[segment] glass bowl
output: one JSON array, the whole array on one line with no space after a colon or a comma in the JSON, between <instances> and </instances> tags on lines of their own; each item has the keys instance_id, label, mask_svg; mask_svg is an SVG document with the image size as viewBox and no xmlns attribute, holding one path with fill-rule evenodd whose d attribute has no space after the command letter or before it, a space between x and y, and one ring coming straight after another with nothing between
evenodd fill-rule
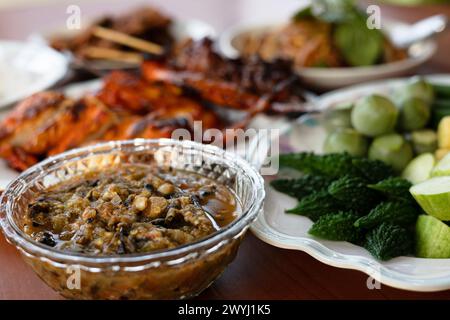
<instances>
[{"instance_id":1,"label":"glass bowl","mask_svg":"<svg viewBox=\"0 0 450 320\"><path fill-rule=\"evenodd\" d=\"M195 142L166 139L147 140L138 139L134 140L110 142L73 150L48 159L28 169L7 186L0 200L0 225L8 241L19 249L24 259L44 282L67 298L88 299L175 299L188 298L198 294L212 283L235 257L242 239L251 222L255 220L262 207L265 194L263 180L255 168L237 155L210 145L203 145ZM242 212L232 223L213 234L200 240L177 248L147 253L109 256L93 256L80 253L64 252L39 243L33 240L22 231L21 227L28 203L35 197L36 193L54 184L94 169L109 168L122 163L147 164L178 169L197 173L215 180L229 187L242 206Z\"/></svg>"}]
</instances>

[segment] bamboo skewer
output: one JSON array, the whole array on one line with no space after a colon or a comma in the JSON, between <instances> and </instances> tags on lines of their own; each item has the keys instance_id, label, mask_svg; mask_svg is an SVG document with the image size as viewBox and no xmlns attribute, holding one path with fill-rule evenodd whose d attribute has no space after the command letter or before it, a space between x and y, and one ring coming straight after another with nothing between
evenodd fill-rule
<instances>
[{"instance_id":1,"label":"bamboo skewer","mask_svg":"<svg viewBox=\"0 0 450 320\"><path fill-rule=\"evenodd\" d=\"M142 54L134 52L127 52L119 50L100 47L90 46L83 49L83 55L89 58L94 59L99 59L112 60L125 63L138 64L142 63L143 59Z\"/></svg>"},{"instance_id":2,"label":"bamboo skewer","mask_svg":"<svg viewBox=\"0 0 450 320\"><path fill-rule=\"evenodd\" d=\"M93 34L98 37L107 40L114 42L145 52L157 55L161 55L164 51L160 45L153 43L149 41L143 40L129 35L118 31L105 28L103 27L97 26L93 28Z\"/></svg>"}]
</instances>

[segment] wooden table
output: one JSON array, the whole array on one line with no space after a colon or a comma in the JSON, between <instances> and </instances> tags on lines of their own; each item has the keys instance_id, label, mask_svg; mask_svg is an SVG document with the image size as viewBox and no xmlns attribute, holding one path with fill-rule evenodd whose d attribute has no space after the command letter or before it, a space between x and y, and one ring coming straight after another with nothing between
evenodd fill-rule
<instances>
[{"instance_id":1,"label":"wooden table","mask_svg":"<svg viewBox=\"0 0 450 320\"><path fill-rule=\"evenodd\" d=\"M243 242L236 259L210 288L201 294L197 299L419 299L450 299L450 291L434 293L417 293L393 289L382 285L380 290L368 290L366 284L367 276L360 272L335 268L323 264L301 252L276 248L262 242L249 233ZM21 259L17 251L0 236L0 299L61 299L59 295L45 285ZM38 10L54 15L58 8L50 6L37 9L35 14L30 14L29 9L9 10L5 13L0 11L0 37L22 38L42 21L42 16L36 17ZM217 7L224 6L216 1L216 7L212 6L210 0L201 1L209 10L197 13L220 29L235 20L236 9L230 8L232 1L228 1L224 11L217 11ZM448 62L449 46L444 45L434 59L419 71L419 73L439 73L450 72L450 66ZM450 15L450 9L443 7L408 10L406 14L394 7L385 7L382 12L413 20L423 15L446 10ZM10 24L9 29L2 29L1 25L6 16L9 21L19 21L21 17L28 18L17 32ZM171 12L176 10L176 5L185 1L165 1L173 6ZM234 1L245 6L260 1ZM441 40L445 44L450 38L448 34Z\"/></svg>"}]
</instances>

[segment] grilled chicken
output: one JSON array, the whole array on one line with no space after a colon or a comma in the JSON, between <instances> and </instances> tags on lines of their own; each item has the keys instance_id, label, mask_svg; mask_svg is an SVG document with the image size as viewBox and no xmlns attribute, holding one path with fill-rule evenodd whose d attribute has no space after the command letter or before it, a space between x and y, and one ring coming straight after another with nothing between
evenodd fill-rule
<instances>
[{"instance_id":1,"label":"grilled chicken","mask_svg":"<svg viewBox=\"0 0 450 320\"><path fill-rule=\"evenodd\" d=\"M137 138L153 138L170 137L175 130L181 128L193 132L196 121L201 121L202 130L213 129L244 128L255 113L270 110L276 110L275 105L281 103L290 103L302 100L297 91L297 79L285 63L264 63L259 60L233 60L222 58L212 50L212 44L210 40L198 42L189 42L180 48L177 54L165 62L146 61L142 67L142 78L129 73L117 71L109 74L104 79L102 88L96 94L83 96L80 100L71 99L58 92L42 92L31 96L20 103L13 110L0 124L0 157L6 159L10 166L20 171L49 156L77 147L101 141L118 140ZM220 109L222 106L238 110L244 116L237 120L234 116L231 124L227 122ZM203 138L205 142L211 142L207 134ZM224 140L228 139L225 133Z\"/></svg>"},{"instance_id":2,"label":"grilled chicken","mask_svg":"<svg viewBox=\"0 0 450 320\"><path fill-rule=\"evenodd\" d=\"M183 95L182 90L171 85L151 85L133 75L122 72L115 72L106 78L104 87L95 95L88 95L78 100L67 98L63 94L54 92L42 92L31 96L18 104L10 114L2 121L0 132L0 156L5 159L12 168L22 171L46 157L60 153L69 149L101 141L118 140L137 138L153 138L170 137L173 131L179 128L185 128L191 132L195 121L202 121L203 128L218 128L221 124L216 114L199 103Z\"/></svg>"},{"instance_id":3,"label":"grilled chicken","mask_svg":"<svg viewBox=\"0 0 450 320\"><path fill-rule=\"evenodd\" d=\"M245 60L237 59L227 59L222 57L213 50L212 41L208 39L196 42L190 40L175 51L171 59L164 63L152 61L143 62L142 70L143 76L147 81L168 83L193 88L203 99L218 105L246 111L254 114L271 108L274 102L282 103L299 104L302 100L302 92L297 92L299 88L297 76L293 73L289 62L279 60L272 63L265 62L255 56Z\"/></svg>"}]
</instances>

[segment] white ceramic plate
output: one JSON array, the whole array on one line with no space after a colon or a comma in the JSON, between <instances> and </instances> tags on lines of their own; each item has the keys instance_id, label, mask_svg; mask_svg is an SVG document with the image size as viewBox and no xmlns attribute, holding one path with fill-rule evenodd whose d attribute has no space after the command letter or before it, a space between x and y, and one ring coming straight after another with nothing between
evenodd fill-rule
<instances>
[{"instance_id":1,"label":"white ceramic plate","mask_svg":"<svg viewBox=\"0 0 450 320\"><path fill-rule=\"evenodd\" d=\"M44 45L30 42L0 41L0 108L3 108L19 100L36 92L44 90L50 87L63 78L67 71L67 61L64 56L52 49Z\"/></svg>"},{"instance_id":2,"label":"white ceramic plate","mask_svg":"<svg viewBox=\"0 0 450 320\"><path fill-rule=\"evenodd\" d=\"M436 51L437 47L436 41L432 40L427 40L415 44L408 50L409 58L399 61L380 65L364 67L330 68L298 68L297 72L305 84L311 87L324 90L328 90L379 79L397 77L410 74L418 67L430 59ZM238 36L243 33L260 33L281 25L280 23L264 25L254 25L240 24L230 28L223 33L219 38L219 47L222 53L229 57L238 57L239 53L234 44ZM383 27L388 33L390 29L397 27L407 27L407 24L396 21L387 21L385 18Z\"/></svg>"},{"instance_id":3,"label":"white ceramic plate","mask_svg":"<svg viewBox=\"0 0 450 320\"><path fill-rule=\"evenodd\" d=\"M375 260L364 248L345 242L327 241L312 237L307 233L312 223L307 217L284 214L285 209L295 207L297 200L276 191L268 185L270 179L266 179L266 197L264 211L250 228L254 234L262 240L277 247L300 250L305 252L324 263L337 267L359 270L387 285L398 288L415 291L436 291L450 289L450 259L424 259L412 257L399 257L386 262ZM314 114L301 117L291 128L288 134L281 137L281 149L288 151L314 151L320 153L325 136L325 131L318 125L322 114ZM342 102L353 101L359 97L370 92L375 92L381 94L387 94L394 88L405 83L406 79L394 79L396 80L381 81L339 90L319 97L317 102L324 109ZM450 85L450 75L437 75L426 78L432 82Z\"/></svg>"}]
</instances>

